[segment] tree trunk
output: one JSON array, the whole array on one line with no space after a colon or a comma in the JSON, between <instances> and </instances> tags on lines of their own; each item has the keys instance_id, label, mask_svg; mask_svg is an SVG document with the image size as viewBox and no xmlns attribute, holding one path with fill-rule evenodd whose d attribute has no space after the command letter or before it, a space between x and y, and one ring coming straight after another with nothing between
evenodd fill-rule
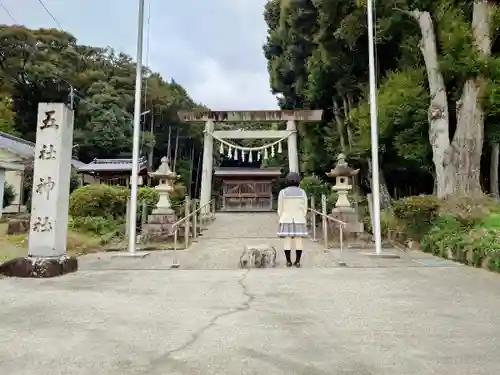
<instances>
[{"instance_id":1,"label":"tree trunk","mask_svg":"<svg viewBox=\"0 0 500 375\"><path fill-rule=\"evenodd\" d=\"M178 125L177 127L176 139L175 144L174 159L173 164L171 164L172 171L175 172L176 172L177 169L176 168L178 153L180 127Z\"/></svg>"},{"instance_id":2,"label":"tree trunk","mask_svg":"<svg viewBox=\"0 0 500 375\"><path fill-rule=\"evenodd\" d=\"M344 124L346 128L347 136L349 147L349 151L352 151L353 143L353 137L352 130L350 125L351 123L350 118L351 120L351 116L350 112L352 108L352 98L351 94L347 94L347 101L345 97L344 96L343 103L345 115L345 122Z\"/></svg>"},{"instance_id":3,"label":"tree trunk","mask_svg":"<svg viewBox=\"0 0 500 375\"><path fill-rule=\"evenodd\" d=\"M342 118L340 114L340 109L336 100L334 98L333 102L334 108L334 114L337 127L337 131L339 134L340 143L341 147L341 152L345 154L346 152L346 147L344 135L344 123Z\"/></svg>"},{"instance_id":4,"label":"tree trunk","mask_svg":"<svg viewBox=\"0 0 500 375\"><path fill-rule=\"evenodd\" d=\"M191 147L190 166L190 172L189 177L188 188L189 196L194 196L196 195L192 195L193 176L194 170L194 163L195 149L194 142Z\"/></svg>"},{"instance_id":5,"label":"tree trunk","mask_svg":"<svg viewBox=\"0 0 500 375\"><path fill-rule=\"evenodd\" d=\"M383 209L387 208L391 206L391 202L392 200L388 190L386 181L382 170L379 170L380 193L380 201L381 209Z\"/></svg>"},{"instance_id":6,"label":"tree trunk","mask_svg":"<svg viewBox=\"0 0 500 375\"><path fill-rule=\"evenodd\" d=\"M480 91L475 79L470 79L466 81L461 98L457 103L457 126L453 140L444 160L445 170L445 183L443 195L449 195L455 193L466 195L476 195L482 192L480 184L480 163L482 154L484 123L484 116L483 111L480 107L479 100Z\"/></svg>"},{"instance_id":7,"label":"tree trunk","mask_svg":"<svg viewBox=\"0 0 500 375\"><path fill-rule=\"evenodd\" d=\"M491 155L490 174L490 192L495 198L500 200L499 181L499 177L500 155L500 143L493 144Z\"/></svg>"},{"instance_id":8,"label":"tree trunk","mask_svg":"<svg viewBox=\"0 0 500 375\"><path fill-rule=\"evenodd\" d=\"M169 124L168 129L168 133L167 150L167 156L168 162L171 166L171 160L172 162L171 155L171 132L172 128Z\"/></svg>"},{"instance_id":9,"label":"tree trunk","mask_svg":"<svg viewBox=\"0 0 500 375\"><path fill-rule=\"evenodd\" d=\"M421 31L421 35L420 48L424 58L428 80L430 95L430 103L428 111L429 131L429 139L433 153L433 161L435 169L437 193L439 197L446 195L446 190L447 184L444 164L446 153L450 146L449 129L449 114L446 89L443 77L439 67L436 39L433 22L429 12L425 11L414 10L409 12L418 23Z\"/></svg>"},{"instance_id":10,"label":"tree trunk","mask_svg":"<svg viewBox=\"0 0 500 375\"><path fill-rule=\"evenodd\" d=\"M461 97L457 104L457 128L445 160L445 195L455 193L474 195L481 194L480 174L481 160L484 137L484 111L481 105L481 96L484 85L484 77L478 76L465 82ZM490 4L483 0L475 0L473 10L472 31L475 45L483 56L489 56L491 52L490 23Z\"/></svg>"},{"instance_id":11,"label":"tree trunk","mask_svg":"<svg viewBox=\"0 0 500 375\"><path fill-rule=\"evenodd\" d=\"M383 171L379 167L379 181L380 203L380 208L383 209L387 208L391 206L391 197L389 193L384 175L383 176ZM371 191L373 192L372 165L371 158L368 158L369 178L368 176Z\"/></svg>"}]
</instances>

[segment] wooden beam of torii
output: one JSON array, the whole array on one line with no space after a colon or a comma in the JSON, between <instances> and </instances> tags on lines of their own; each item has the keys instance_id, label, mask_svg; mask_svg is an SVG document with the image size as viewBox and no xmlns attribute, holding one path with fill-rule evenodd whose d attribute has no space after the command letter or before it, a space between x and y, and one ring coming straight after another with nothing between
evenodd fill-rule
<instances>
[{"instance_id":1,"label":"wooden beam of torii","mask_svg":"<svg viewBox=\"0 0 500 375\"><path fill-rule=\"evenodd\" d=\"M178 111L178 116L181 121L190 122L204 122L208 121L223 122L265 122L288 121L321 121L323 113L323 110L251 110L247 111L241 110L236 111Z\"/></svg>"}]
</instances>

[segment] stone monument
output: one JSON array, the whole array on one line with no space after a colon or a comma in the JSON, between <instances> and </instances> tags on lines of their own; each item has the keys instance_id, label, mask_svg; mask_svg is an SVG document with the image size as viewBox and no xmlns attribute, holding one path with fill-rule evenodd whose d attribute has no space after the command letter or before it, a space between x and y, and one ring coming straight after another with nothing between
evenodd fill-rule
<instances>
[{"instance_id":1,"label":"stone monument","mask_svg":"<svg viewBox=\"0 0 500 375\"><path fill-rule=\"evenodd\" d=\"M341 153L337 158L337 166L326 175L336 179L336 183L333 187L333 190L337 192L338 198L334 209L333 207L331 215L339 220L347 223L345 230L346 233L354 233L358 234L364 232L363 223L359 221L358 213L356 211L352 206L348 198L349 191L352 190L349 179L355 176L359 173L359 169L355 170L349 167L345 159L345 155Z\"/></svg>"},{"instance_id":2,"label":"stone monument","mask_svg":"<svg viewBox=\"0 0 500 375\"><path fill-rule=\"evenodd\" d=\"M173 224L175 223L176 219L175 211L172 209L169 195L174 189L173 184L178 179L178 175L170 169L167 156L161 159L161 164L157 171L149 173L150 177L159 180L159 184L155 187L159 194L159 200L151 215L148 216L148 223L143 226L143 232L148 239L163 240L173 235Z\"/></svg>"},{"instance_id":3,"label":"stone monument","mask_svg":"<svg viewBox=\"0 0 500 375\"><path fill-rule=\"evenodd\" d=\"M63 103L40 103L38 109L36 141L34 157L34 166L29 241L28 257L14 259L2 265L0 272L11 276L30 277L52 277L75 271L78 267L76 258L67 256L68 211L73 137L74 112Z\"/></svg>"}]
</instances>

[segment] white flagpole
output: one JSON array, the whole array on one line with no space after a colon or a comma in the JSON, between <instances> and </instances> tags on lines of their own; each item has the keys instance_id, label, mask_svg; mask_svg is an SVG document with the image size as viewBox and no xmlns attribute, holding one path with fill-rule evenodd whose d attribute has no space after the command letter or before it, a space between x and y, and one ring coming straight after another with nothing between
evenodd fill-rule
<instances>
[{"instance_id":1,"label":"white flagpole","mask_svg":"<svg viewBox=\"0 0 500 375\"><path fill-rule=\"evenodd\" d=\"M138 182L139 166L140 138L141 101L142 97L142 65L143 43L144 15L144 0L139 0L138 31L136 66L135 99L134 114L133 139L132 171L131 172L131 194L129 215L129 237L128 252L132 255L136 253L136 227L137 205Z\"/></svg>"},{"instance_id":2,"label":"white flagpole","mask_svg":"<svg viewBox=\"0 0 500 375\"><path fill-rule=\"evenodd\" d=\"M376 254L381 255L382 246L381 235L380 210L380 192L379 175L378 132L377 116L376 87L375 55L374 51L375 47L374 33L373 4L374 0L368 0L367 8L368 18L369 58L369 77L370 97L371 131L372 174L372 185L373 207L373 233L375 238Z\"/></svg>"}]
</instances>

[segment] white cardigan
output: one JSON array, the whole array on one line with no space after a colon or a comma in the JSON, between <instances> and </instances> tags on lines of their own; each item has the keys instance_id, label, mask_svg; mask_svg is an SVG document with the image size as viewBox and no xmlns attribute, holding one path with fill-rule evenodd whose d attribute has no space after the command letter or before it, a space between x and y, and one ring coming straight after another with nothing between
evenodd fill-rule
<instances>
[{"instance_id":1,"label":"white cardigan","mask_svg":"<svg viewBox=\"0 0 500 375\"><path fill-rule=\"evenodd\" d=\"M291 188L286 188L280 191L278 198L278 204L277 211L279 218L279 224L291 223L302 224L306 224L306 218L308 207L308 201L306 193L302 189L290 187ZM296 193L293 195L287 194L287 189L294 189L293 193ZM295 194L297 193L301 195ZM294 190L299 189L301 190Z\"/></svg>"}]
</instances>

